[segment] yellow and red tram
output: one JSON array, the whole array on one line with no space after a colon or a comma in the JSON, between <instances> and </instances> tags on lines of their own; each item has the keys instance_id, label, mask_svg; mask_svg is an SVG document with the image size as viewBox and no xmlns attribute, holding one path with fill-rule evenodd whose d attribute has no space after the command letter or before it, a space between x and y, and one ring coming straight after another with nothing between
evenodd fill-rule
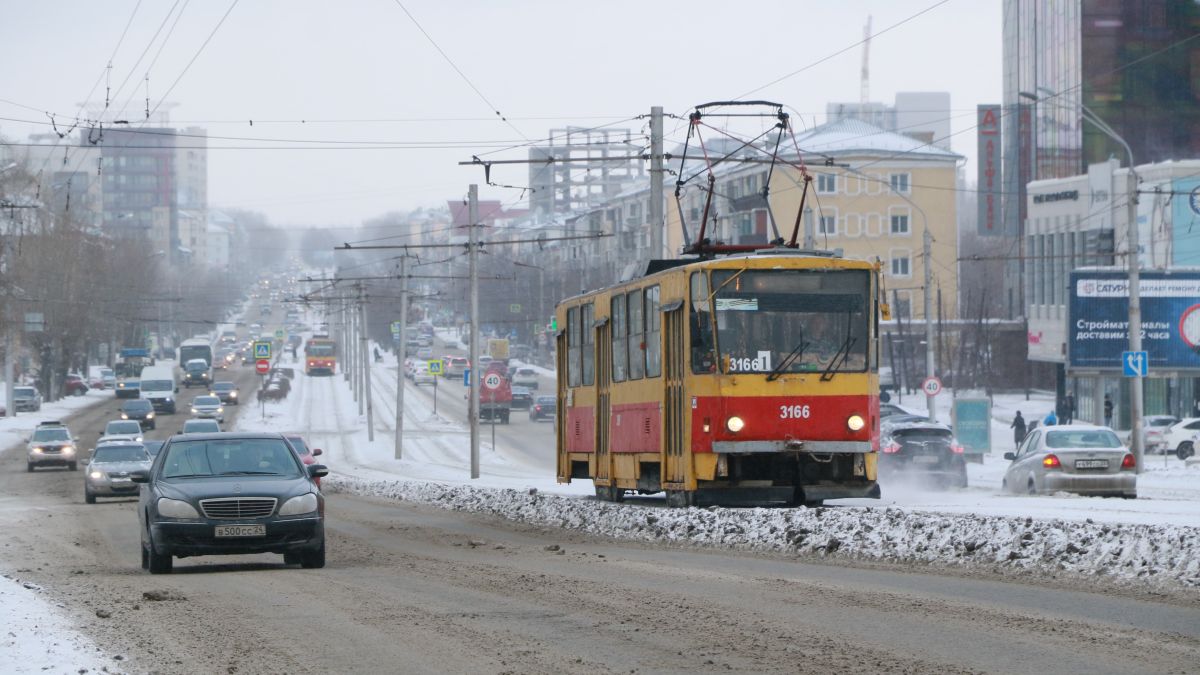
<instances>
[{"instance_id":1,"label":"yellow and red tram","mask_svg":"<svg viewBox=\"0 0 1200 675\"><path fill-rule=\"evenodd\" d=\"M629 491L647 494L665 491L669 505L814 503L835 498L880 496L875 474L878 445L878 361L879 271L875 264L830 253L781 247L710 259L658 261L644 277L565 300L557 308L557 475L560 482L591 478L601 499L619 501Z\"/></svg>"}]
</instances>

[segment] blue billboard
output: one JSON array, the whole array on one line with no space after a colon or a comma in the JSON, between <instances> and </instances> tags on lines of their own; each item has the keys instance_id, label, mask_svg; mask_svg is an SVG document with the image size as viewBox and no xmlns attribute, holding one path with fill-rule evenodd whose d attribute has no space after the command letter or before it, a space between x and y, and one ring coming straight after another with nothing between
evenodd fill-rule
<instances>
[{"instance_id":1,"label":"blue billboard","mask_svg":"<svg viewBox=\"0 0 1200 675\"><path fill-rule=\"evenodd\" d=\"M1125 272L1075 271L1070 274L1069 320L1067 333L1068 367L1073 369L1120 371L1123 367L1122 352L1129 350L1128 315L1128 278ZM1200 270L1187 271L1143 271L1139 285L1142 317L1142 349L1148 352L1150 373L1156 370L1200 370Z\"/></svg>"},{"instance_id":2,"label":"blue billboard","mask_svg":"<svg viewBox=\"0 0 1200 675\"><path fill-rule=\"evenodd\" d=\"M1171 229L1169 243L1171 250L1170 263L1177 266L1200 266L1200 180L1189 178L1176 179L1171 187L1174 196L1171 200L1172 208Z\"/></svg>"}]
</instances>

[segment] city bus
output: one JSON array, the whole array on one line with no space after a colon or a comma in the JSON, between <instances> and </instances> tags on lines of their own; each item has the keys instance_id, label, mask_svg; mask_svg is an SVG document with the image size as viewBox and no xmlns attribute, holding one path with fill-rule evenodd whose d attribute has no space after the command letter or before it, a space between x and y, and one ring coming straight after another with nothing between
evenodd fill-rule
<instances>
[{"instance_id":1,"label":"city bus","mask_svg":"<svg viewBox=\"0 0 1200 675\"><path fill-rule=\"evenodd\" d=\"M189 360L196 359L204 359L211 369L213 362L213 352L211 343L206 338L192 338L183 341L178 350L178 357L177 364L182 368Z\"/></svg>"}]
</instances>

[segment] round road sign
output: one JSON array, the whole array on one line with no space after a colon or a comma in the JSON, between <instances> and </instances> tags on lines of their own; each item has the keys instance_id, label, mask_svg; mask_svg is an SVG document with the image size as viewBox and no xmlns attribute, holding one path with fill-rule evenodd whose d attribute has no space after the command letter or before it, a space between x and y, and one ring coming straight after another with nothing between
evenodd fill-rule
<instances>
[{"instance_id":1,"label":"round road sign","mask_svg":"<svg viewBox=\"0 0 1200 675\"><path fill-rule=\"evenodd\" d=\"M934 377L929 377L923 381L922 386L924 393L930 396L936 396L942 389L942 384L938 378Z\"/></svg>"},{"instance_id":2,"label":"round road sign","mask_svg":"<svg viewBox=\"0 0 1200 675\"><path fill-rule=\"evenodd\" d=\"M270 364L269 360L265 359L258 359L255 363L256 374L264 375L268 373L270 369Z\"/></svg>"},{"instance_id":3,"label":"round road sign","mask_svg":"<svg viewBox=\"0 0 1200 675\"><path fill-rule=\"evenodd\" d=\"M483 379L483 386L489 389L496 389L500 387L502 379L499 374L492 372L494 373L487 373Z\"/></svg>"}]
</instances>

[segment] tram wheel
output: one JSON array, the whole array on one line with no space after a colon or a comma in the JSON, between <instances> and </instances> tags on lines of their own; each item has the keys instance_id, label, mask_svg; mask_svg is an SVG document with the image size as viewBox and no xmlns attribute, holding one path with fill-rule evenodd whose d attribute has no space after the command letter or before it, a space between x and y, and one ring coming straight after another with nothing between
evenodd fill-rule
<instances>
[{"instance_id":1,"label":"tram wheel","mask_svg":"<svg viewBox=\"0 0 1200 675\"><path fill-rule=\"evenodd\" d=\"M596 486L595 488L596 497L601 501L614 502L624 502L625 490L626 489L614 486Z\"/></svg>"},{"instance_id":2,"label":"tram wheel","mask_svg":"<svg viewBox=\"0 0 1200 675\"><path fill-rule=\"evenodd\" d=\"M683 508L695 505L696 497L694 491L678 490L666 490L666 502L669 507L678 508Z\"/></svg>"}]
</instances>

